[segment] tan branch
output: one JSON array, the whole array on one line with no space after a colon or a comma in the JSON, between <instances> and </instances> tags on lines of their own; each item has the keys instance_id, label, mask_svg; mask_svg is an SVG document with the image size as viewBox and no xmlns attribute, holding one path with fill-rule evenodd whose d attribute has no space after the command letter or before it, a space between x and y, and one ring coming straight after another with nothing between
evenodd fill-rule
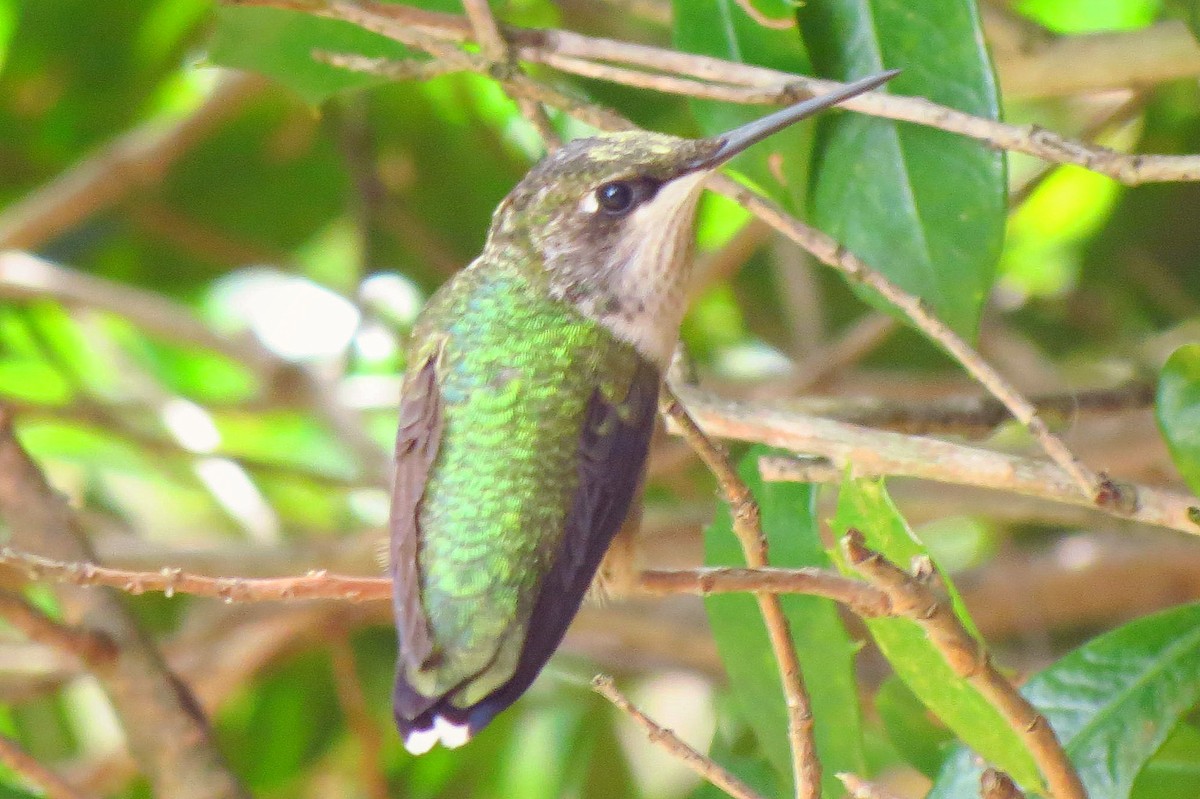
<instances>
[{"instance_id":1,"label":"tan branch","mask_svg":"<svg viewBox=\"0 0 1200 799\"><path fill-rule=\"evenodd\" d=\"M31 640L46 644L57 650L71 654L90 665L102 665L110 662L116 657L116 649L111 639L97 632L64 624L51 618L20 596L6 591L0 591L0 617Z\"/></svg>"},{"instance_id":2,"label":"tan branch","mask_svg":"<svg viewBox=\"0 0 1200 799\"><path fill-rule=\"evenodd\" d=\"M165 568L153 572L110 568L99 565L89 560L63 561L0 547L0 563L22 570L30 580L39 581L45 580L81 586L107 586L134 595L150 592L161 592L169 596L177 593L209 597L228 602L248 602L333 599L355 602L381 601L390 598L390 580L380 577L359 577L332 575L319 570L297 577L266 578L208 577L185 572L179 569Z\"/></svg>"},{"instance_id":3,"label":"tan branch","mask_svg":"<svg viewBox=\"0 0 1200 799\"><path fill-rule=\"evenodd\" d=\"M1076 142L1034 125L1017 126L975 116L919 98L869 92L846 102L845 107L860 113L923 125L972 138L995 148L1025 153L1051 162L1075 164L1131 185L1148 182L1200 180L1200 155L1183 156L1123 154L1104 147ZM540 63L549 54L635 67L665 74L669 78L692 78L721 86L753 89L758 94L726 95L731 101L768 102L762 91L774 92L774 101L789 101L801 96L828 92L842 84L761 67L650 46L590 36L563 30L535 30L506 26L503 31L521 59ZM362 0L354 6L364 14L391 25L376 29L388 36L403 30L417 31L444 41L465 42L473 37L466 18L397 5ZM318 3L330 16L349 18L345 0ZM239 5L291 5L285 0L225 0ZM670 80L660 87L669 91Z\"/></svg>"},{"instance_id":4,"label":"tan branch","mask_svg":"<svg viewBox=\"0 0 1200 799\"><path fill-rule=\"evenodd\" d=\"M390 579L383 577L336 575L318 569L301 576L256 578L236 577L209 577L170 567L151 571L105 567L92 562L64 562L0 546L0 563L24 574L30 581L47 581L84 586L108 586L134 595L158 591L170 596L177 593L218 599L228 603L321 600L337 600L353 603L384 601L390 599ZM888 613L887 597L871 587L833 572L810 567L793 569L759 568L708 568L641 572L637 588L644 594L657 596L675 594L709 595L744 592L771 594L798 593L827 597L844 604L860 615L873 617Z\"/></svg>"},{"instance_id":5,"label":"tan branch","mask_svg":"<svg viewBox=\"0 0 1200 799\"><path fill-rule=\"evenodd\" d=\"M354 652L346 633L335 638L331 644L331 654L335 687L347 727L357 741L360 752L360 767L358 771L363 783L363 789L367 799L387 799L391 796L381 761L383 742L381 733L372 716L355 663Z\"/></svg>"},{"instance_id":6,"label":"tan branch","mask_svg":"<svg viewBox=\"0 0 1200 799\"><path fill-rule=\"evenodd\" d=\"M812 567L784 569L767 567L751 568L706 567L696 569L674 570L647 570L640 573L638 586L641 591L650 595L691 594L705 596L727 593L743 592L781 594L804 594L824 597L841 603L860 616L871 618L890 614L890 602L885 594L859 581L845 577L835 572Z\"/></svg>"},{"instance_id":7,"label":"tan branch","mask_svg":"<svg viewBox=\"0 0 1200 799\"><path fill-rule=\"evenodd\" d=\"M707 181L711 187L735 200L851 281L869 287L901 311L917 328L954 358L1025 426L1051 458L1066 472L1085 495L1099 502L1106 499L1104 481L1079 461L1060 439L1051 432L1033 405L947 325L930 312L924 301L902 290L831 237L787 214L781 207L723 175L715 175Z\"/></svg>"},{"instance_id":8,"label":"tan branch","mask_svg":"<svg viewBox=\"0 0 1200 799\"><path fill-rule=\"evenodd\" d=\"M508 45L487 0L462 0L464 8L484 55L503 71L519 71L520 67L514 62ZM517 96L516 101L522 114L530 122L551 151L555 150L562 144L543 106L535 100Z\"/></svg>"},{"instance_id":9,"label":"tan branch","mask_svg":"<svg viewBox=\"0 0 1200 799\"><path fill-rule=\"evenodd\" d=\"M870 782L854 774L842 772L836 775L846 789L851 799L899 799L898 795L893 793L877 783Z\"/></svg>"},{"instance_id":10,"label":"tan branch","mask_svg":"<svg viewBox=\"0 0 1200 799\"><path fill-rule=\"evenodd\" d=\"M797 413L778 403L748 403L724 399L690 387L674 387L691 414L708 434L720 438L761 443L827 459L840 473L849 467L856 476L899 475L934 481L1002 490L1100 510L1110 515L1199 535L1200 526L1191 520L1192 497L1142 485L1122 484L1114 489L1123 499L1121 503L1097 504L1081 494L1069 474L1050 463L929 438L877 430ZM765 480L801 480L810 478L812 465L770 458L762 463Z\"/></svg>"},{"instance_id":11,"label":"tan branch","mask_svg":"<svg viewBox=\"0 0 1200 799\"><path fill-rule=\"evenodd\" d=\"M698 775L736 799L763 799L757 793L731 773L687 744L671 731L661 727L636 707L616 688L612 678L605 675L597 675L591 684L594 689L631 718L645 731L650 742L656 744L681 761Z\"/></svg>"},{"instance_id":12,"label":"tan branch","mask_svg":"<svg viewBox=\"0 0 1200 799\"><path fill-rule=\"evenodd\" d=\"M1083 784L1048 722L995 667L984 645L967 631L958 618L949 602L931 589L929 581L909 574L866 546L861 532L851 528L841 542L849 564L890 597L894 614L910 619L919 625L956 675L969 683L998 710L1024 743L1042 774L1053 799L1088 799Z\"/></svg>"},{"instance_id":13,"label":"tan branch","mask_svg":"<svg viewBox=\"0 0 1200 799\"><path fill-rule=\"evenodd\" d=\"M777 595L756 592L755 597L768 632L774 656L778 664L788 718L788 732L793 758L793 778L797 799L814 799L820 795L821 767L816 751L812 711L789 625ZM760 508L745 483L740 479L725 453L719 449L693 420L670 388L664 385L660 402L660 411L680 428L684 437L716 478L731 513L733 531L739 540L747 565L752 568L769 567L768 541L762 530Z\"/></svg>"}]
</instances>

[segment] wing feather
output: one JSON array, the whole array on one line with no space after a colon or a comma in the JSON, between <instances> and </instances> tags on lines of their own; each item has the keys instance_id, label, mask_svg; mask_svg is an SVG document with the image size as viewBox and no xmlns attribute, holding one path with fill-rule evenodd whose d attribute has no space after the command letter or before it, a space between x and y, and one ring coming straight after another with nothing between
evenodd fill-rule
<instances>
[{"instance_id":1,"label":"wing feather","mask_svg":"<svg viewBox=\"0 0 1200 799\"><path fill-rule=\"evenodd\" d=\"M406 379L399 411L399 425L396 444L391 517L391 556L390 560L395 618L399 636L400 661L417 668L433 654L433 643L421 598L418 562L419 533L418 524L419 507L429 472L437 454L443 423L443 415L437 377L438 354L434 353Z\"/></svg>"},{"instance_id":2,"label":"wing feather","mask_svg":"<svg viewBox=\"0 0 1200 799\"><path fill-rule=\"evenodd\" d=\"M579 442L579 483L566 522L562 543L535 601L518 665L511 679L479 703L461 714L475 731L524 693L558 646L576 613L605 553L626 516L641 479L655 417L661 374L649 362L640 362L629 392L622 403L616 405L598 391L591 396Z\"/></svg>"}]
</instances>

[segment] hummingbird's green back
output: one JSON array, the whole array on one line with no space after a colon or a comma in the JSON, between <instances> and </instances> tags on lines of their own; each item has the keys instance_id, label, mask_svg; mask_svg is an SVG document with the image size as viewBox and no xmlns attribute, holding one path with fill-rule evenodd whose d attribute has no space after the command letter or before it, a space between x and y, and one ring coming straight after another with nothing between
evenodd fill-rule
<instances>
[{"instance_id":1,"label":"hummingbird's green back","mask_svg":"<svg viewBox=\"0 0 1200 799\"><path fill-rule=\"evenodd\" d=\"M581 439L591 400L598 395L615 407L621 407L637 374L647 374L644 362L631 345L617 340L605 327L581 315L573 306L552 298L537 272L519 266L522 253L493 250L447 284L431 301L414 336L413 364L433 360L442 429L417 513L419 595L431 644L421 661L402 664L411 686L426 697L454 691L453 703L463 708L480 700L513 676L539 587L561 552L567 517L580 482ZM624 465L637 480L641 458Z\"/></svg>"}]
</instances>

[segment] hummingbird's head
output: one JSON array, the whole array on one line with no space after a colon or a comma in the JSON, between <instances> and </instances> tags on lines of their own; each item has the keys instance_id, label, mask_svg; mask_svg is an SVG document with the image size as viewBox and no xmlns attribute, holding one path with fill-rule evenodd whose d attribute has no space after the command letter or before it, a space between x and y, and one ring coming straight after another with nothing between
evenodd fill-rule
<instances>
[{"instance_id":1,"label":"hummingbird's head","mask_svg":"<svg viewBox=\"0 0 1200 799\"><path fill-rule=\"evenodd\" d=\"M897 73L892 71L853 83L833 93L805 101L715 137L690 139L643 131L624 132L574 140L536 165L496 209L488 246L518 246L526 252L545 275L552 295L575 306L581 313L609 327L617 336L632 343L644 356L664 367L671 357L686 304L695 212L705 177L751 145L811 114L880 85Z\"/></svg>"}]
</instances>

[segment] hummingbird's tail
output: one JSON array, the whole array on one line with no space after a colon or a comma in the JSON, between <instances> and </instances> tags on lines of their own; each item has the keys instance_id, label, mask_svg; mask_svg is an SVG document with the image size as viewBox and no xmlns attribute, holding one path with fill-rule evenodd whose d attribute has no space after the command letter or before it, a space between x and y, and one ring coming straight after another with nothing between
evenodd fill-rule
<instances>
[{"instance_id":1,"label":"hummingbird's tail","mask_svg":"<svg viewBox=\"0 0 1200 799\"><path fill-rule=\"evenodd\" d=\"M473 706L462 708L452 704L447 695L432 698L421 695L412 688L401 672L397 674L393 697L394 717L405 747L411 754L418 755L428 752L439 742L447 748L458 748L470 741L472 737L518 697L528 685L527 680L518 688L510 682Z\"/></svg>"}]
</instances>

